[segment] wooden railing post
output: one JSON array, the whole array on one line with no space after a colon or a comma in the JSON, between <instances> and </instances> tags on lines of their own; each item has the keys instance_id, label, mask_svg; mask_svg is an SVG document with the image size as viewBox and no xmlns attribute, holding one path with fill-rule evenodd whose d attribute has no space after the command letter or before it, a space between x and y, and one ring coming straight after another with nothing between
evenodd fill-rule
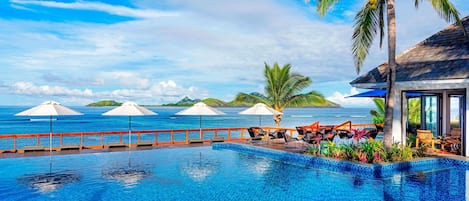
<instances>
[{"instance_id":1,"label":"wooden railing post","mask_svg":"<svg viewBox=\"0 0 469 201\"><path fill-rule=\"evenodd\" d=\"M158 145L158 134L156 131L154 134L154 144L157 145Z\"/></svg>"},{"instance_id":2,"label":"wooden railing post","mask_svg":"<svg viewBox=\"0 0 469 201\"><path fill-rule=\"evenodd\" d=\"M60 145L63 145L63 134L61 132L60 137Z\"/></svg>"},{"instance_id":3,"label":"wooden railing post","mask_svg":"<svg viewBox=\"0 0 469 201\"><path fill-rule=\"evenodd\" d=\"M138 142L139 144L141 140L140 131L138 133Z\"/></svg>"},{"instance_id":4,"label":"wooden railing post","mask_svg":"<svg viewBox=\"0 0 469 201\"><path fill-rule=\"evenodd\" d=\"M174 144L174 132L175 131L171 130L170 137L170 143L173 144Z\"/></svg>"},{"instance_id":5,"label":"wooden railing post","mask_svg":"<svg viewBox=\"0 0 469 201\"><path fill-rule=\"evenodd\" d=\"M17 136L14 136L14 151L17 152L17 148L16 150L17 144Z\"/></svg>"},{"instance_id":6,"label":"wooden railing post","mask_svg":"<svg viewBox=\"0 0 469 201\"><path fill-rule=\"evenodd\" d=\"M38 146L41 146L40 139L40 135L38 133L37 138L37 142Z\"/></svg>"},{"instance_id":7,"label":"wooden railing post","mask_svg":"<svg viewBox=\"0 0 469 201\"><path fill-rule=\"evenodd\" d=\"M186 134L185 139L187 145L189 142L189 132L190 131L186 130Z\"/></svg>"}]
</instances>

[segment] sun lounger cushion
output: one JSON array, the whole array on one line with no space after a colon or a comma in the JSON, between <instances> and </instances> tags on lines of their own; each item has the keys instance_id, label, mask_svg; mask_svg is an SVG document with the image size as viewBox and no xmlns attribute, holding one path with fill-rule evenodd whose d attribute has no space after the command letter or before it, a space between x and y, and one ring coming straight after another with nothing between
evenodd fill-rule
<instances>
[{"instance_id":1,"label":"sun lounger cushion","mask_svg":"<svg viewBox=\"0 0 469 201\"><path fill-rule=\"evenodd\" d=\"M196 138L194 139L189 139L189 144L198 143L203 143L203 139Z\"/></svg>"},{"instance_id":2,"label":"sun lounger cushion","mask_svg":"<svg viewBox=\"0 0 469 201\"><path fill-rule=\"evenodd\" d=\"M153 146L153 142L149 141L139 141L141 142L137 142L137 146Z\"/></svg>"},{"instance_id":3,"label":"sun lounger cushion","mask_svg":"<svg viewBox=\"0 0 469 201\"><path fill-rule=\"evenodd\" d=\"M60 150L78 150L82 147L80 145L74 144L65 144L60 146Z\"/></svg>"},{"instance_id":4,"label":"sun lounger cushion","mask_svg":"<svg viewBox=\"0 0 469 201\"><path fill-rule=\"evenodd\" d=\"M224 142L224 137L218 136L216 137L212 137L211 140L213 142Z\"/></svg>"},{"instance_id":5,"label":"sun lounger cushion","mask_svg":"<svg viewBox=\"0 0 469 201\"><path fill-rule=\"evenodd\" d=\"M45 148L42 146L26 146L23 148L24 152L37 151L45 151Z\"/></svg>"}]
</instances>

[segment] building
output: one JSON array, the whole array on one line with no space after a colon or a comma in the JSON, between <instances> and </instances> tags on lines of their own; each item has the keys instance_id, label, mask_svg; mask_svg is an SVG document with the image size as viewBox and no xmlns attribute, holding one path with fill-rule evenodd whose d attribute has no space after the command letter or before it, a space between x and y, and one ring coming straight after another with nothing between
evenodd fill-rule
<instances>
[{"instance_id":1,"label":"building","mask_svg":"<svg viewBox=\"0 0 469 201\"><path fill-rule=\"evenodd\" d=\"M421 93L422 116L421 125L422 129L432 130L435 136L442 136L446 133L450 133L453 128L458 127L461 129L462 141L462 147L461 154L465 156L469 156L469 137L466 137L469 132L469 96L469 36L465 37L462 27L456 24L453 24L428 38L402 53L396 57L396 75L395 90L396 90L393 127L393 141L406 143L407 123L406 113L407 109L406 93L413 92ZM353 80L350 84L355 87L359 88L376 89L385 89L387 76L387 63L384 63ZM462 19L462 23L469 34L469 16Z\"/></svg>"}]
</instances>

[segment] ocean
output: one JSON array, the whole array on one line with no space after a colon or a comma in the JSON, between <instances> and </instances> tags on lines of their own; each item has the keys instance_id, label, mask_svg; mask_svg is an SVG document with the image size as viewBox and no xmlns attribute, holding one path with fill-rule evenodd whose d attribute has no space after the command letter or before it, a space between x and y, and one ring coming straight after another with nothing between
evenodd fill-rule
<instances>
[{"instance_id":1,"label":"ocean","mask_svg":"<svg viewBox=\"0 0 469 201\"><path fill-rule=\"evenodd\" d=\"M128 117L108 116L101 115L114 107L88 107L80 106L71 108L84 114L79 116L63 116L53 117L53 132L57 133L66 132L128 131L128 121ZM349 120L353 123L372 123L372 118L369 112L370 108L285 108L281 124L281 127L293 128L296 126L308 125L319 120L321 124L337 124ZM174 114L186 108L184 107L149 107L147 108L159 114L154 116L140 116L132 117L132 130L189 129L195 129L199 128L199 116L178 116ZM42 133L49 133L49 117L39 117L13 116L18 113L31 107L25 106L0 106L0 134L19 134ZM240 115L237 113L247 108L216 108L227 114L218 116L202 116L202 128L227 128L259 126L259 116L255 115ZM271 116L262 116L262 126L274 126L274 122Z\"/></svg>"}]
</instances>

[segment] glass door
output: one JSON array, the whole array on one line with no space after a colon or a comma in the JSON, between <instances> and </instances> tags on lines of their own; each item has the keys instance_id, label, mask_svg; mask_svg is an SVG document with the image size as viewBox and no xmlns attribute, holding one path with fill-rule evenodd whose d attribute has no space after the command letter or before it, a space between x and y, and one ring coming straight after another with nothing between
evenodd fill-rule
<instances>
[{"instance_id":1,"label":"glass door","mask_svg":"<svg viewBox=\"0 0 469 201\"><path fill-rule=\"evenodd\" d=\"M430 95L426 96L423 96L422 105L422 128L427 130L431 130L434 136L435 137L436 137L441 134L440 133L440 118L439 103L440 105L439 97L436 95Z\"/></svg>"}]
</instances>

